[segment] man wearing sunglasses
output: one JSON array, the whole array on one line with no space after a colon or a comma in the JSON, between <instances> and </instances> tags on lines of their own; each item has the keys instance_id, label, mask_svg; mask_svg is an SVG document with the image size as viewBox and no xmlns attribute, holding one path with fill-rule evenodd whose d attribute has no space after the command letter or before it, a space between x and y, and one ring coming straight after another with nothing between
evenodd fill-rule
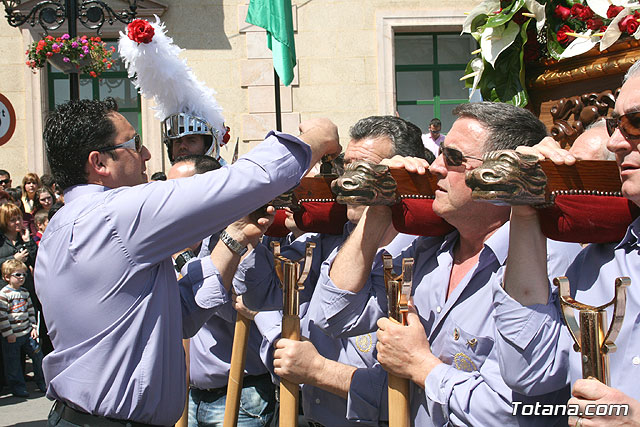
<instances>
[{"instance_id":1,"label":"man wearing sunglasses","mask_svg":"<svg viewBox=\"0 0 640 427\"><path fill-rule=\"evenodd\" d=\"M573 397L568 403L579 405L582 415L569 417L569 426L640 425L640 390L638 383L640 368L640 322L640 306L637 286L640 282L639 256L637 238L640 232L640 218L631 223L622 242L610 244L592 244L585 248L567 270L561 274L569 279L572 297L577 301L594 306L600 306L612 300L614 293L614 282L617 277L626 276L631 279L631 285L626 291L626 311L620 332L615 340L616 351L609 354L610 366L610 387L596 380L582 378L582 365L581 354L572 350L573 342L563 321L559 308L557 291L549 292L550 286L546 276L545 255L538 217L531 207L519 206L512 208L509 262L505 275L504 290L496 288L493 302L497 306L496 323L514 327L505 329L497 343L502 356L501 371L506 381L514 390L531 395L543 393L571 385ZM623 196L640 206L640 62L636 62L629 70L619 93L612 116L606 119L606 127L610 137L607 146L614 155L620 170ZM554 140L548 138L534 147L520 147L519 151L550 159L557 164L574 164L577 156L560 148ZM592 404L629 404L627 415L623 412L597 416L593 412L585 413L583 409ZM527 325L520 334L521 325Z\"/></svg>"},{"instance_id":2,"label":"man wearing sunglasses","mask_svg":"<svg viewBox=\"0 0 640 427\"><path fill-rule=\"evenodd\" d=\"M41 299L54 349L44 360L43 367L48 387L47 396L56 401L48 425L173 425L181 415L186 395L184 354L181 340L193 335L226 295L220 292L217 269L205 269L178 287L171 255L246 215L297 184L311 163L319 161L323 155L339 152L337 130L329 120L318 119L301 123L301 137L272 133L265 142L231 166L181 180L147 183L145 162L151 157L133 128L118 111L114 99L102 101L84 100L69 102L58 107L47 119L43 135L53 176L63 189L66 203L52 218L42 239L36 266L36 288Z\"/></svg>"},{"instance_id":3,"label":"man wearing sunglasses","mask_svg":"<svg viewBox=\"0 0 640 427\"><path fill-rule=\"evenodd\" d=\"M9 172L5 170L0 169L0 190L5 190L12 187L12 181Z\"/></svg>"},{"instance_id":4,"label":"man wearing sunglasses","mask_svg":"<svg viewBox=\"0 0 640 427\"><path fill-rule=\"evenodd\" d=\"M381 257L376 252L378 242L392 225L390 207L370 206L335 258L327 261L318 285L324 294L322 310L318 310L325 317L316 319L316 324L333 336L346 336L377 329L377 358L384 369L397 376L411 379L411 419L414 426L465 425L474 426L516 425L520 422L531 425L550 425L555 420L523 420L512 416L511 401L522 399L511 391L500 375L498 354L494 343L498 332L493 321L494 308L491 303L492 283L500 281L506 261L509 207L489 205L472 200L471 191L465 184L465 173L481 165L483 154L497 149L514 148L522 144L533 145L546 136L545 126L528 111L507 104L478 103L460 105L453 111L457 117L435 162L429 166L417 159L393 158L387 162L390 166L405 167L409 172L425 173L426 169L438 178L433 211L455 227L455 231L441 237L419 237L394 260L394 270L400 272L403 259L414 258L412 300L407 327L388 320ZM552 271L558 272L581 248L576 244L556 244L552 256ZM543 398L554 399L555 394Z\"/></svg>"}]
</instances>

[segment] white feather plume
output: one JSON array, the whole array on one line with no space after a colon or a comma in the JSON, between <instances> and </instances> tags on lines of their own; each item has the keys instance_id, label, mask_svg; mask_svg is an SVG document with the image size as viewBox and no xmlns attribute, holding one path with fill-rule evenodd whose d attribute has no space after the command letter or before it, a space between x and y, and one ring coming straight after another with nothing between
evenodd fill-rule
<instances>
[{"instance_id":1,"label":"white feather plume","mask_svg":"<svg viewBox=\"0 0 640 427\"><path fill-rule=\"evenodd\" d=\"M120 55L124 60L130 78L135 77L133 83L142 95L155 101L156 116L160 121L174 113L188 113L205 119L215 129L219 132L219 140L226 132L222 110L215 98L216 92L197 79L191 68L187 64L186 60L178 56L182 49L174 44L172 39L166 35L165 26L156 15L156 22L150 22L155 32L150 43L138 43L130 39L125 33L121 32L118 44L118 50Z\"/></svg>"}]
</instances>

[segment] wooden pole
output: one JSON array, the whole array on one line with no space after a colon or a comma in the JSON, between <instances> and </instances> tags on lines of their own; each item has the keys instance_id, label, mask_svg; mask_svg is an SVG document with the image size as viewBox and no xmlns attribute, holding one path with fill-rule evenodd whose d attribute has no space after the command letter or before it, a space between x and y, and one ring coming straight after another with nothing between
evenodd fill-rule
<instances>
[{"instance_id":1,"label":"wooden pole","mask_svg":"<svg viewBox=\"0 0 640 427\"><path fill-rule=\"evenodd\" d=\"M241 393L243 386L243 379L251 320L237 313L232 349L226 399L223 427L235 427L238 421Z\"/></svg>"},{"instance_id":2,"label":"wooden pole","mask_svg":"<svg viewBox=\"0 0 640 427\"><path fill-rule=\"evenodd\" d=\"M399 377L389 373L388 376L388 392L389 414L389 427L409 427L410 423L409 416L410 412L409 403L409 379ZM397 322L395 319L391 318L392 321Z\"/></svg>"},{"instance_id":3,"label":"wooden pole","mask_svg":"<svg viewBox=\"0 0 640 427\"><path fill-rule=\"evenodd\" d=\"M298 410L299 402L299 384L291 382L285 379L281 379L280 384L280 402L279 423L280 427L297 427ZM298 341L300 340L300 318L296 315L283 315L282 332L282 337L285 338Z\"/></svg>"},{"instance_id":4,"label":"wooden pole","mask_svg":"<svg viewBox=\"0 0 640 427\"><path fill-rule=\"evenodd\" d=\"M187 391L186 398L183 411L181 417L175 425L175 427L187 427L188 425L189 402L190 368L190 339L183 339L183 347L185 352L186 374L186 381Z\"/></svg>"}]
</instances>

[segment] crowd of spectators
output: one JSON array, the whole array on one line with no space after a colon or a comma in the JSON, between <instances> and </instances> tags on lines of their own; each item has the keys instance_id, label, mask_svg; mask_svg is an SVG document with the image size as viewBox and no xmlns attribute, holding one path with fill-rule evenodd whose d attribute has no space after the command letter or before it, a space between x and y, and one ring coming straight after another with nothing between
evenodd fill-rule
<instances>
[{"instance_id":1,"label":"crowd of spectators","mask_svg":"<svg viewBox=\"0 0 640 427\"><path fill-rule=\"evenodd\" d=\"M35 292L33 275L39 242L51 216L64 204L63 196L52 176L47 174L40 176L34 173L27 173L23 178L20 185L13 187L11 175L8 171L0 169L0 266L8 266L17 261L25 266L25 276L20 278L21 283L12 285L24 290L27 297L24 304L16 300L8 300L0 294L0 331L1 335L0 358L0 393L7 386L14 395L24 397L28 395L20 379L31 379L25 371L27 353L37 377L38 362L53 349L47 333L40 303ZM23 317L33 321L28 322L31 330L25 332L22 323L18 335L22 334L30 340L16 340L16 319ZM0 290L10 287L10 275L3 274L0 279ZM12 355L16 352L20 354L20 363L16 364ZM19 316L20 310L24 311L24 316ZM35 316L31 319L29 309ZM29 349L34 348L36 356Z\"/></svg>"}]
</instances>

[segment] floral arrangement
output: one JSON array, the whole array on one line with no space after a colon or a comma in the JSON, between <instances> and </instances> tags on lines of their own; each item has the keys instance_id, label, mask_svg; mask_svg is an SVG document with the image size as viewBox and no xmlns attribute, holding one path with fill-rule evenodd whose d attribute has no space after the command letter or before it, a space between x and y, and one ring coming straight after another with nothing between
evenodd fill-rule
<instances>
[{"instance_id":1,"label":"floral arrangement","mask_svg":"<svg viewBox=\"0 0 640 427\"><path fill-rule=\"evenodd\" d=\"M115 51L115 47L107 48L106 43L102 41L100 37L94 37L80 36L75 38L71 38L68 33L56 38L48 36L36 42L34 41L26 52L28 59L25 63L34 70L44 67L48 59L58 55L61 57L63 62L73 64L84 73L88 74L95 78L99 76L105 69L110 69L113 64L112 55Z\"/></svg>"},{"instance_id":2,"label":"floral arrangement","mask_svg":"<svg viewBox=\"0 0 640 427\"><path fill-rule=\"evenodd\" d=\"M528 95L525 88L525 64L532 64L546 58L561 60L582 54L597 46L601 51L607 49L621 37L630 36L640 39L640 3L633 0L485 0L470 13L463 26L463 33L470 33L479 43L481 48L473 53L480 55L469 62L464 77L467 87L480 90L484 100L506 102L521 106L528 105Z\"/></svg>"}]
</instances>

